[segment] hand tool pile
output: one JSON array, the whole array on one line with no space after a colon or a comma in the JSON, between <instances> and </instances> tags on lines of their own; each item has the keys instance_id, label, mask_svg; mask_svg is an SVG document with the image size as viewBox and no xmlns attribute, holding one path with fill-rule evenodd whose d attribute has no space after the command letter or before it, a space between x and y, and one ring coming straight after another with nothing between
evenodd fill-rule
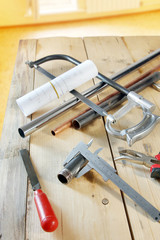
<instances>
[{"instance_id":1,"label":"hand tool pile","mask_svg":"<svg viewBox=\"0 0 160 240\"><path fill-rule=\"evenodd\" d=\"M81 102L85 103L89 108L83 112L64 123L50 132L54 135L68 127L72 126L79 129L92 121L98 117L105 117L105 127L107 132L117 138L127 141L128 145L131 146L137 141L143 138L149 134L160 120L160 116L153 114L153 110L157 107L152 103L137 93L151 85L160 92L160 87L156 82L160 80L159 65L135 79L124 87L116 82L119 79L138 69L145 64L160 55L160 48L142 59L119 72L109 78L98 72L96 65L90 59L82 63L74 58L67 55L58 54L47 56L33 62L26 62L30 68L34 68L49 78L50 81L29 93L17 99L17 103L26 117L53 100L60 97L69 91L74 97L63 104L53 109L23 126L19 127L18 131L21 137L26 137L42 127L54 118L77 105ZM71 151L64 163L64 169L58 175L58 179L63 183L69 183L74 177L78 178L94 168L102 177L106 182L109 178L115 184L134 201L140 206L156 221L160 222L160 212L118 176L115 170L104 160L97 155L101 149L98 149L95 153L91 153L88 149L92 142L87 145L81 142ZM28 154L25 149L20 151L35 195L35 201L42 227L46 231L54 231L58 225L58 221L46 196L40 189L40 185L36 176ZM140 164L150 167L151 177L156 178L160 178L160 173L159 154L154 158L132 150L123 150L119 152L121 156L115 160L125 159ZM50 60L62 60L69 61L77 66L57 77L48 72L39 65ZM140 108L143 114L143 119L137 124L127 129L117 130L114 126L118 121L135 107ZM88 98L104 90L108 86L113 87L116 91L95 104ZM80 94L75 88L95 77L100 78L100 82ZM113 114L107 114L110 110L124 102L128 100L126 104ZM45 209L44 205L48 206Z\"/></svg>"},{"instance_id":2,"label":"hand tool pile","mask_svg":"<svg viewBox=\"0 0 160 240\"><path fill-rule=\"evenodd\" d=\"M100 73L98 73L97 78L101 80L101 82L90 88L81 94L72 88L72 86L67 86L68 82L70 82L68 76L71 76L73 80L75 69L72 73L72 69L58 77L60 80L58 84L56 83L57 88L61 95L65 92L69 92L76 97L68 101L56 108L50 111L35 119L29 123L19 128L18 130L21 137L25 137L31 134L42 127L51 120L60 114L78 104L80 100L101 116L106 116L106 130L112 135L116 137L127 141L130 146L136 141L141 139L150 133L159 120L159 117L151 113L155 109L155 105L133 91L126 88L122 86L115 82L117 80L125 76L143 65L156 57L160 54L160 49L154 52L116 74L109 79ZM46 76L50 79L52 79L51 84L47 85L47 89L50 87L46 95L44 92L46 89L46 84L26 95L17 100L17 102L22 110L24 112L28 111L32 112L32 109L27 108L33 108L33 101L35 101L35 104L39 103L43 98L48 99L44 101L49 101L53 91L52 85L55 92L55 86L53 86L54 80L54 76L41 67L39 65L47 61L56 60L65 60L77 65L81 64L79 61L67 55L62 55L51 55L38 60L34 62L25 62L30 66L28 67L34 68ZM128 97L128 103L117 112L113 116L109 114L102 108L92 102L87 98L96 94L104 89L108 85L114 88L120 92L120 99L116 99L114 104L119 103L122 97ZM138 124L131 128L122 130L120 131L116 130L112 127L116 122L116 121L122 117L135 106L139 106L142 110L143 114L143 120ZM90 67L85 75L85 81L90 80L90 70L92 70L92 76L96 75L97 70L93 62L90 61ZM157 75L150 76L152 80L157 81L159 80L158 72ZM79 86L78 80L82 82L80 77L77 81L77 85L74 86ZM83 64L85 71L86 69L85 61ZM40 102L40 106L37 106L34 108L39 109L37 108L43 105ZM67 82L62 81L66 77ZM62 89L58 89L63 85ZM66 91L65 86L67 89Z\"/></svg>"},{"instance_id":3,"label":"hand tool pile","mask_svg":"<svg viewBox=\"0 0 160 240\"><path fill-rule=\"evenodd\" d=\"M160 220L160 212L132 188L123 180L116 174L115 169L110 166L107 162L100 157L99 158L98 154L102 149L98 149L93 153L91 153L87 148L91 146L92 142L91 140L87 145L82 142L79 143L70 153L64 162L64 168L58 175L58 179L63 183L67 183L71 181L71 179L75 177L78 178L82 176L92 169L93 169L99 173L102 177L104 181L110 180L116 185L126 194L133 200L141 207L155 220L159 222ZM159 168L160 170L160 166L159 164Z\"/></svg>"}]
</instances>

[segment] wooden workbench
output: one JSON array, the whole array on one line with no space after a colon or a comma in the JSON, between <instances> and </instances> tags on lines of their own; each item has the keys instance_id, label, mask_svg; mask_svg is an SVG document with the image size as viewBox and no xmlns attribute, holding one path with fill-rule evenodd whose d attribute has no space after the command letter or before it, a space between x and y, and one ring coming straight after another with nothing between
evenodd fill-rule
<instances>
[{"instance_id":1,"label":"wooden workbench","mask_svg":"<svg viewBox=\"0 0 160 240\"><path fill-rule=\"evenodd\" d=\"M81 141L88 143L90 139L94 139L93 146L89 149L93 151L102 146L103 150L100 154L109 164L116 167L119 176L123 179L152 204L160 210L160 182L150 178L149 168L128 163L114 162L114 158L118 156L118 148L129 148L125 142L106 134L103 119L98 119L80 131L69 128L54 137L49 131L87 107L82 104L78 106L57 118L41 129L23 140L16 130L31 120L31 118L25 118L16 104L16 99L35 88L47 82L47 78L30 68L24 63L28 60L32 61L51 54L67 54L81 61L88 58L94 61L98 68L99 72L109 76L122 69L160 47L160 37L108 37L70 38L60 37L34 40L24 40L20 41L5 118L0 147L0 239L7 240L43 240L47 239L62 240L96 240L121 239L125 240L134 239L160 240L160 225L156 222L129 198L124 194L109 180L106 184L99 175L93 170L79 179L75 179L68 185L61 184L57 178L57 174L63 167L63 161L73 147ZM43 190L48 196L59 221L59 228L54 233L46 233L41 229L33 198L33 192L30 184L27 180L27 174L18 152L23 148L27 148L30 152L31 158ZM160 150L159 136L160 125L157 125L150 135L134 144L131 148L149 155L156 155ZM70 69L73 65L64 61L50 61L42 66L56 76ZM160 115L160 93L149 87L140 94L156 104L155 114ZM158 63L159 58L118 82L122 84L130 81ZM32 115L32 120L52 108L59 105L72 96L68 94L62 99L55 101ZM136 122L140 112L135 112L131 115L127 115L120 123L120 126L126 128ZM114 89L108 88L98 96L99 100ZM94 84L92 80L78 89L83 90ZM102 202L104 197L110 202L106 206Z\"/></svg>"}]
</instances>

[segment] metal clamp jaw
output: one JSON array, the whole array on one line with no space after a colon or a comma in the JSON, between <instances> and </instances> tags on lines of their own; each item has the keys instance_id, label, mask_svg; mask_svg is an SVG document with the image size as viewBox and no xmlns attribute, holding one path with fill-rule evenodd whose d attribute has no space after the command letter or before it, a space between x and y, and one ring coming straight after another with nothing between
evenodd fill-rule
<instances>
[{"instance_id":1,"label":"metal clamp jaw","mask_svg":"<svg viewBox=\"0 0 160 240\"><path fill-rule=\"evenodd\" d=\"M159 116L153 114L152 112L155 108L155 105L134 92L130 92L127 97L129 102L125 105L115 113L112 115L108 115L105 126L107 131L112 135L116 137L121 139L126 140L129 146L132 146L133 143L143 138L149 134L155 126L160 120ZM133 108L135 107L138 106L142 109L143 113L143 119L139 123L132 127L127 129L119 130L117 130L111 126L114 124L121 118L126 114Z\"/></svg>"}]
</instances>

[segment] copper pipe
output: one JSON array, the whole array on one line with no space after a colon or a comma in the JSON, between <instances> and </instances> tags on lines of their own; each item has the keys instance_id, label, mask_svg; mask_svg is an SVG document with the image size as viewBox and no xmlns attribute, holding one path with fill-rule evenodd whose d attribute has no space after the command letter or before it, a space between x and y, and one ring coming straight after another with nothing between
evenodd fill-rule
<instances>
[{"instance_id":1,"label":"copper pipe","mask_svg":"<svg viewBox=\"0 0 160 240\"><path fill-rule=\"evenodd\" d=\"M72 126L72 122L73 121L69 120L67 121L53 130L51 130L52 135L54 135L54 136L66 129Z\"/></svg>"},{"instance_id":2,"label":"copper pipe","mask_svg":"<svg viewBox=\"0 0 160 240\"><path fill-rule=\"evenodd\" d=\"M66 129L70 127L72 127L72 120L74 120L74 118L78 117L83 114L85 113L89 110L91 109L89 108L86 109L86 110L71 118L57 127L53 130L51 130L52 135L54 136Z\"/></svg>"},{"instance_id":3,"label":"copper pipe","mask_svg":"<svg viewBox=\"0 0 160 240\"><path fill-rule=\"evenodd\" d=\"M52 135L54 135L54 136L66 129L72 126L72 121L76 118L89 111L90 109L91 108L87 108L87 109L75 116L71 118L67 121L57 127L53 130L51 130ZM132 86L141 80L145 78L155 72L159 70L160 70L160 65L157 65L157 66L143 74L142 74L137 78L131 82L125 85L125 88L128 88ZM114 91L113 93L107 96L100 101L95 103L98 105L104 102L114 96L118 94L119 93L118 91Z\"/></svg>"}]
</instances>

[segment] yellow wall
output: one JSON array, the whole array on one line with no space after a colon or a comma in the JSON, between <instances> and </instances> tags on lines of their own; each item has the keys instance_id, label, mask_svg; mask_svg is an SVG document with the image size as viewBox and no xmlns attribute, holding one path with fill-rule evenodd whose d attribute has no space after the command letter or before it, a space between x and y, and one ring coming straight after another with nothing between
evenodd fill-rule
<instances>
[{"instance_id":1,"label":"yellow wall","mask_svg":"<svg viewBox=\"0 0 160 240\"><path fill-rule=\"evenodd\" d=\"M0 24L1 26L17 24L21 24L25 23L27 19L24 17L26 14L27 4L27 0L1 0L0 3Z\"/></svg>"},{"instance_id":2,"label":"yellow wall","mask_svg":"<svg viewBox=\"0 0 160 240\"><path fill-rule=\"evenodd\" d=\"M35 5L37 4L38 0L0 0L0 26L10 26L32 24L36 24L52 22L73 21L83 19L87 19L103 17L108 16L122 15L126 14L143 12L158 9L160 9L160 1L151 0L149 4L147 0L141 0L141 4L139 8L129 10L117 11L113 12L93 13L87 13L85 9L85 0L79 0L79 9L77 12L63 13L50 15L40 16L37 15ZM30 8L30 15L28 11L28 10ZM33 11L32 13L31 11L32 9Z\"/></svg>"}]
</instances>

